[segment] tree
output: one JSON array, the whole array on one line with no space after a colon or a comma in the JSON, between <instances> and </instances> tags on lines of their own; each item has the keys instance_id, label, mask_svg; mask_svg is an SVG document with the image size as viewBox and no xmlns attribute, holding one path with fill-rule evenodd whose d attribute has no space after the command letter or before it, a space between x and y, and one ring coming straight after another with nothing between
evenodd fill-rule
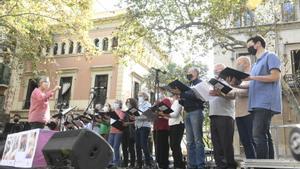
<instances>
[{"instance_id":1,"label":"tree","mask_svg":"<svg viewBox=\"0 0 300 169\"><path fill-rule=\"evenodd\" d=\"M11 61L10 65L12 69L12 74L9 87L6 93L7 97L5 100L5 111L9 112L14 100L16 89L14 86L21 80L18 75L23 73L24 64L32 65L32 70L35 76L39 73L38 64L42 61L47 64L48 64L47 60L54 61L54 58L50 56L44 62L43 60L46 56L43 50L51 46L55 34L64 34L68 39L68 37L80 42L85 48L87 53L86 56L91 57L94 52L92 45L88 36L88 32L92 26L91 13L91 6L92 0L44 0L40 1L26 0L0 0L0 57L10 57ZM2 110L2 103L0 108Z\"/></svg>"},{"instance_id":2,"label":"tree","mask_svg":"<svg viewBox=\"0 0 300 169\"><path fill-rule=\"evenodd\" d=\"M43 56L42 50L52 45L53 34L64 34L82 41L88 51L91 51L89 46L88 31L91 26L90 13L91 15L91 0L70 0L66 1L62 0L47 0L39 1L17 0L0 0L0 52L8 53L13 57L13 61L21 65L26 62L31 62L34 68Z\"/></svg>"},{"instance_id":3,"label":"tree","mask_svg":"<svg viewBox=\"0 0 300 169\"><path fill-rule=\"evenodd\" d=\"M207 74L208 67L205 65L204 66L202 62L190 59L186 59L184 63L186 64L182 66L180 66L171 62L166 65L165 68L161 68L167 72L165 74L161 73L159 75L160 86L166 85L171 82L177 79L185 83L188 83L188 80L186 78L187 70L192 67L194 67L198 68L200 73L199 77L202 78L204 78ZM153 70L152 72L151 72L143 78L147 88L154 91L155 73Z\"/></svg>"},{"instance_id":4,"label":"tree","mask_svg":"<svg viewBox=\"0 0 300 169\"><path fill-rule=\"evenodd\" d=\"M274 26L262 26L262 24L270 24L277 23L280 12L279 7L275 5L273 0L267 0L263 2L260 0L187 0L147 0L143 1L137 0L124 0L128 4L131 17L127 17L127 24L132 21L131 16L139 22L149 31L154 33L155 37L160 39L160 43L171 51L181 51L183 43L188 44L190 50L199 53L199 47L206 49L212 46L211 43L214 45L218 45L227 50L233 50L237 46L245 46L245 42L241 41L231 34L232 28L236 27L237 22L248 13L253 13L253 17L255 18L251 24L252 28L248 30L248 34L252 34L258 32L264 35L269 31L274 30Z\"/></svg>"}]
</instances>

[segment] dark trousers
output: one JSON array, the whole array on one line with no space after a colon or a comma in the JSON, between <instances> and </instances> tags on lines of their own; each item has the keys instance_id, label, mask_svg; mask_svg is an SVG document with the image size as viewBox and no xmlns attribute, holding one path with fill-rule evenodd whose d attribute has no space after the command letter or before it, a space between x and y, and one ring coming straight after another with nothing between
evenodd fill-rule
<instances>
[{"instance_id":1,"label":"dark trousers","mask_svg":"<svg viewBox=\"0 0 300 169\"><path fill-rule=\"evenodd\" d=\"M169 165L169 131L167 130L158 130L153 131L153 136L155 147L155 154L156 160L160 168L164 169L168 169Z\"/></svg>"},{"instance_id":2,"label":"dark trousers","mask_svg":"<svg viewBox=\"0 0 300 169\"><path fill-rule=\"evenodd\" d=\"M183 137L184 129L184 124L176 124L178 125L174 125L170 126L170 145L172 152L172 154L174 162L174 168L185 168L183 160L183 158L181 146L181 142Z\"/></svg>"},{"instance_id":3,"label":"dark trousers","mask_svg":"<svg viewBox=\"0 0 300 169\"><path fill-rule=\"evenodd\" d=\"M270 127L271 121L273 114L271 110L263 109L254 109L252 115L253 113L253 136L256 148L257 159L265 159L274 158L274 154L273 143L272 138L270 132Z\"/></svg>"},{"instance_id":4,"label":"dark trousers","mask_svg":"<svg viewBox=\"0 0 300 169\"><path fill-rule=\"evenodd\" d=\"M43 129L45 127L45 123L37 122L31 122L29 123L31 127L31 129Z\"/></svg>"},{"instance_id":5,"label":"dark trousers","mask_svg":"<svg viewBox=\"0 0 300 169\"><path fill-rule=\"evenodd\" d=\"M123 130L122 144L123 160L123 166L126 167L128 166L128 159L129 155L127 154L130 154L130 166L135 166L135 138L131 137L130 136L129 129L127 126L127 128Z\"/></svg>"},{"instance_id":6,"label":"dark trousers","mask_svg":"<svg viewBox=\"0 0 300 169\"><path fill-rule=\"evenodd\" d=\"M255 145L253 138L252 131L253 116L254 115L250 114L242 117L237 117L236 120L237 127L239 134L240 140L243 146L245 151L245 155L247 159L254 159L256 158Z\"/></svg>"},{"instance_id":7,"label":"dark trousers","mask_svg":"<svg viewBox=\"0 0 300 169\"><path fill-rule=\"evenodd\" d=\"M135 137L136 143L136 149L137 163L138 167L141 167L143 163L142 164L143 159L142 152L143 151L146 164L147 165L151 165L151 162L152 158L150 156L148 144L148 139L150 132L150 128L146 127L142 127L137 129L136 130L136 139Z\"/></svg>"},{"instance_id":8,"label":"dark trousers","mask_svg":"<svg viewBox=\"0 0 300 169\"><path fill-rule=\"evenodd\" d=\"M233 137L234 133L234 121L231 117L227 116L210 116L211 122L211 126L210 124L211 130L211 137L213 145L213 152L217 167L217 169L236 169L237 164L236 163L234 159Z\"/></svg>"}]
</instances>

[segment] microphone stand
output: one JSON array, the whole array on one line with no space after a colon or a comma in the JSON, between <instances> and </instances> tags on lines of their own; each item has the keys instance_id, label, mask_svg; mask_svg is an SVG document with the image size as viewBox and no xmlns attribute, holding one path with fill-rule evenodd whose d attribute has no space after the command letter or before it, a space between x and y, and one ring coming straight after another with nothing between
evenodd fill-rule
<instances>
[{"instance_id":1,"label":"microphone stand","mask_svg":"<svg viewBox=\"0 0 300 169\"><path fill-rule=\"evenodd\" d=\"M84 114L87 114L88 109L91 107L93 102L94 102L100 91L100 88L95 88L94 90L96 91L93 92L93 96L90 102L84 112ZM94 125L95 115L95 111L93 112L92 123L92 131L94 129Z\"/></svg>"},{"instance_id":2,"label":"microphone stand","mask_svg":"<svg viewBox=\"0 0 300 169\"><path fill-rule=\"evenodd\" d=\"M155 85L154 83L155 91L156 98L155 100L155 104L157 104L159 100L159 82L160 84L159 77L159 72L161 72L161 70L159 69L154 69L155 71ZM154 130L155 138L154 140L155 150L156 159L155 162L156 160L155 164L156 166L154 167L159 168L159 165L157 159L157 143L158 137L157 139L158 135L157 130Z\"/></svg>"}]
</instances>

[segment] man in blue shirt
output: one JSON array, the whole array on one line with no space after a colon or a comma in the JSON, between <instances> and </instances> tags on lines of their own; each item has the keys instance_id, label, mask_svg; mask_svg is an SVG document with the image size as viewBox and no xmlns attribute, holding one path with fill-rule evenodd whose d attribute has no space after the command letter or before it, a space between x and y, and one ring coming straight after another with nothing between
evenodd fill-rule
<instances>
[{"instance_id":1,"label":"man in blue shirt","mask_svg":"<svg viewBox=\"0 0 300 169\"><path fill-rule=\"evenodd\" d=\"M271 139L271 134L269 134L271 119L274 114L280 114L282 110L282 95L280 81L280 76L281 72L280 67L281 64L279 58L273 53L266 51L265 46L266 44L264 39L260 36L256 36L248 39L247 44L248 52L251 54L256 56L257 60L255 64L253 65L250 76L246 80L250 80L249 89L249 101L248 106L249 112L253 113L253 136L256 147L257 159L266 159L270 158L270 151L273 151L273 145Z\"/></svg>"}]
</instances>

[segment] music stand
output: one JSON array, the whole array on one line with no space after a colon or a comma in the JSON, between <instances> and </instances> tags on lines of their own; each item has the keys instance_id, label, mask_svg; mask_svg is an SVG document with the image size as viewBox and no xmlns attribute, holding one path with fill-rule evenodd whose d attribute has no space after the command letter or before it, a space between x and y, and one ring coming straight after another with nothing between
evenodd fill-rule
<instances>
[{"instance_id":1,"label":"music stand","mask_svg":"<svg viewBox=\"0 0 300 169\"><path fill-rule=\"evenodd\" d=\"M52 116L52 118L58 118L59 120L59 125L58 123L59 129L59 131L63 131L62 128L63 130L62 126L63 122L62 124L62 120L65 120L65 116L70 112L76 108L76 106L72 107L70 107L61 111L58 113Z\"/></svg>"}]
</instances>

